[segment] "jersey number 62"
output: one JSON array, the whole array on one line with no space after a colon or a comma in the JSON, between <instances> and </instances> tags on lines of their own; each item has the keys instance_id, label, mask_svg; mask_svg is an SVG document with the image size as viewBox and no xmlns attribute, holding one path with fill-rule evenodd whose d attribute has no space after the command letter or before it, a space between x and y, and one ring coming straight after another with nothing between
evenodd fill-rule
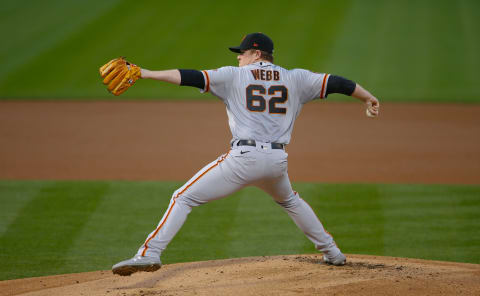
<instances>
[{"instance_id":1,"label":"jersey number 62","mask_svg":"<svg viewBox=\"0 0 480 296\"><path fill-rule=\"evenodd\" d=\"M247 109L253 112L264 112L266 109L266 98L265 100L266 90L263 85L249 85L246 89L246 99ZM268 95L271 96L268 102L268 112L272 114L286 114L287 108L281 107L277 107L276 104L285 103L288 99L288 90L285 86L281 85L273 85L268 88ZM279 93L279 95L276 94Z\"/></svg>"}]
</instances>

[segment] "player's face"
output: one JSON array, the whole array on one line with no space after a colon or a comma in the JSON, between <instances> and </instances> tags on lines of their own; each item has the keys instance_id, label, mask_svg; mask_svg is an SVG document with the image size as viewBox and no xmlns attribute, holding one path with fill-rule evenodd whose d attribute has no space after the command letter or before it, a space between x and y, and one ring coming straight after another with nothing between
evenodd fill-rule
<instances>
[{"instance_id":1,"label":"player's face","mask_svg":"<svg viewBox=\"0 0 480 296\"><path fill-rule=\"evenodd\" d=\"M256 53L260 51L254 50L246 50L248 51L244 51L237 56L237 58L240 67L250 64L256 61L259 57L258 53Z\"/></svg>"}]
</instances>

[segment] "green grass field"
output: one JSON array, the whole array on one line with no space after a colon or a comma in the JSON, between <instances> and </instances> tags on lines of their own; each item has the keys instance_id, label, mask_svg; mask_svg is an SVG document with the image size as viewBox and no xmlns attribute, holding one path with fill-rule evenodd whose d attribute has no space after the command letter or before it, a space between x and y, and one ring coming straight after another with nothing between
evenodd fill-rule
<instances>
[{"instance_id":1,"label":"green grass field","mask_svg":"<svg viewBox=\"0 0 480 296\"><path fill-rule=\"evenodd\" d=\"M9 181L0 181L0 261L0 280L45 275L109 269L116 262L132 256L151 230L155 228L168 204L172 192L182 183L153 182ZM293 185L315 211L329 231L334 235L339 246L347 253L385 255L465 262L480 263L478 249L480 245L480 186L414 185L362 185L300 184ZM194 209L187 222L162 256L163 263L169 263L249 256L307 253L316 252L313 246L278 205L257 188L247 188L227 198Z\"/></svg>"},{"instance_id":2,"label":"green grass field","mask_svg":"<svg viewBox=\"0 0 480 296\"><path fill-rule=\"evenodd\" d=\"M383 101L480 102L480 90L477 86L480 53L480 2L475 0L398 0L280 1L267 0L260 2L249 0L240 2L220 1L188 1L174 2L147 0L143 1L109 0L101 1L49 0L41 1L27 0L4 3L0 9L0 22L4 35L0 53L0 99L86 99L113 98L101 84L97 68L112 58L123 55L143 67L154 69L185 68L207 69L236 64L236 56L227 50L228 46L239 44L241 37L250 32L261 31L271 36L276 44L275 56L277 63L287 68L305 68L320 72L340 74L358 82L374 92ZM201 95L196 89L165 85L151 81L142 81L119 98L169 99L214 98L209 95ZM331 96L336 100L349 99L342 96Z\"/></svg>"}]
</instances>

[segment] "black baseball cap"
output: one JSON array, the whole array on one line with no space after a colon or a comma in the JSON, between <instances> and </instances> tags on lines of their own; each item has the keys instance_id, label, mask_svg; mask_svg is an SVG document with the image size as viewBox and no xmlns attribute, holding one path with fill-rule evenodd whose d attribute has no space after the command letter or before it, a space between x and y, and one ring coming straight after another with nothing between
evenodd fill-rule
<instances>
[{"instance_id":1,"label":"black baseball cap","mask_svg":"<svg viewBox=\"0 0 480 296\"><path fill-rule=\"evenodd\" d=\"M274 49L273 42L268 36L262 33L252 33L245 36L242 40L240 46L234 47L228 47L233 52L240 53L243 51L250 49L257 49L272 54Z\"/></svg>"}]
</instances>

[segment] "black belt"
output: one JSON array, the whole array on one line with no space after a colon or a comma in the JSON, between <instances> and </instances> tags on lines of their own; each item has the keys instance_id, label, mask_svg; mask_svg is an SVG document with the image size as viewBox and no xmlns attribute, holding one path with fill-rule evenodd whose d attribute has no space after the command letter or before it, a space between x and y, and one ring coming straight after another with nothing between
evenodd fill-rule
<instances>
[{"instance_id":1,"label":"black belt","mask_svg":"<svg viewBox=\"0 0 480 296\"><path fill-rule=\"evenodd\" d=\"M236 145L239 146L256 146L256 144L255 140L239 140ZM284 147L285 145L281 143L270 143L272 149L284 149Z\"/></svg>"}]
</instances>

